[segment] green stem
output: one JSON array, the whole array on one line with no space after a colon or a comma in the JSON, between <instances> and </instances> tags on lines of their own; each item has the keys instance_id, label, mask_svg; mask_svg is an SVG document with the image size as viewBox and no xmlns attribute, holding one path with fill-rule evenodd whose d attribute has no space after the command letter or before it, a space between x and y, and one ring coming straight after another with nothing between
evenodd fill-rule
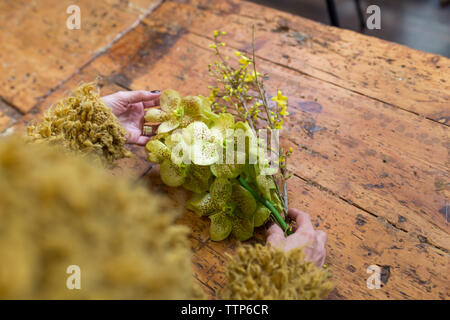
<instances>
[{"instance_id":1,"label":"green stem","mask_svg":"<svg viewBox=\"0 0 450 320\"><path fill-rule=\"evenodd\" d=\"M274 206L271 201L267 200L265 197L261 196L258 195L246 182L242 177L239 177L238 180L241 185L252 194L253 197L258 201L266 206L271 212L277 224L281 227L284 232L288 235L292 234L292 232L285 221L284 220Z\"/></svg>"}]
</instances>

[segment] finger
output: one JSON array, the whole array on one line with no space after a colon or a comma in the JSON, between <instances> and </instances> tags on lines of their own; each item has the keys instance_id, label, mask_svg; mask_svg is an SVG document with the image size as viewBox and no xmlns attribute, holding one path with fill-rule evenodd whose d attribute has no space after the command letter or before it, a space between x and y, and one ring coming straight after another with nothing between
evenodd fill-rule
<instances>
[{"instance_id":1,"label":"finger","mask_svg":"<svg viewBox=\"0 0 450 320\"><path fill-rule=\"evenodd\" d=\"M327 242L328 238L327 234L323 231L322 230L318 230L317 233L317 239L321 244L325 246L326 242Z\"/></svg>"},{"instance_id":2,"label":"finger","mask_svg":"<svg viewBox=\"0 0 450 320\"><path fill-rule=\"evenodd\" d=\"M309 214L308 214L297 209L291 208L293 209L289 209L288 214L290 217L296 220L296 232L300 230L301 231L314 231L314 230Z\"/></svg>"},{"instance_id":3,"label":"finger","mask_svg":"<svg viewBox=\"0 0 450 320\"><path fill-rule=\"evenodd\" d=\"M134 130L129 129L128 132L127 143L132 144L136 144L140 137L141 136L139 130L133 129Z\"/></svg>"},{"instance_id":4,"label":"finger","mask_svg":"<svg viewBox=\"0 0 450 320\"><path fill-rule=\"evenodd\" d=\"M129 105L129 109L133 109L137 111L142 111L143 113L144 107L144 102L140 102L136 103Z\"/></svg>"},{"instance_id":5,"label":"finger","mask_svg":"<svg viewBox=\"0 0 450 320\"><path fill-rule=\"evenodd\" d=\"M142 146L147 144L147 143L150 139L150 137L145 136L141 136L137 139L136 144L138 145L142 145Z\"/></svg>"},{"instance_id":6,"label":"finger","mask_svg":"<svg viewBox=\"0 0 450 320\"><path fill-rule=\"evenodd\" d=\"M267 231L269 236L275 236L280 235L284 237L284 233L282 229L276 224L275 223L270 227L269 227Z\"/></svg>"},{"instance_id":7,"label":"finger","mask_svg":"<svg viewBox=\"0 0 450 320\"><path fill-rule=\"evenodd\" d=\"M120 94L121 98L125 100L128 104L132 104L140 102L158 99L161 93L159 92L154 92L142 90L139 90L135 91L126 91L120 92Z\"/></svg>"},{"instance_id":8,"label":"finger","mask_svg":"<svg viewBox=\"0 0 450 320\"><path fill-rule=\"evenodd\" d=\"M159 97L158 99L147 101L143 101L143 104L144 108L148 108L152 107L159 106Z\"/></svg>"}]
</instances>

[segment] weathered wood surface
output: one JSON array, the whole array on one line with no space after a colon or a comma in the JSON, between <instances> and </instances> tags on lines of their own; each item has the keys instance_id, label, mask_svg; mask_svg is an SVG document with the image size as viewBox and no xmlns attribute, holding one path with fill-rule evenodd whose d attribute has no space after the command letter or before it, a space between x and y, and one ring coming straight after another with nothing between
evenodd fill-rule
<instances>
[{"instance_id":1,"label":"weathered wood surface","mask_svg":"<svg viewBox=\"0 0 450 320\"><path fill-rule=\"evenodd\" d=\"M0 55L0 94L4 100L26 113L37 103L63 81L71 76L114 41L117 36L125 32L137 22L141 16L151 11L160 1L156 0L141 0L124 2L119 0L98 1L82 0L76 2L81 12L81 30L67 30L66 21L69 16L65 10L75 2L68 0L57 1L1 1L0 6L0 41L2 48Z\"/></svg>"},{"instance_id":2,"label":"weathered wood surface","mask_svg":"<svg viewBox=\"0 0 450 320\"><path fill-rule=\"evenodd\" d=\"M280 87L290 97L288 110L291 114L281 141L294 148L290 167L295 174L288 184L291 205L310 213L317 227L326 231L329 235L327 263L338 286L330 298L373 299L377 298L448 299L449 295L449 197L449 128L450 60L344 30L336 29L242 1L166 1L109 48L85 65L75 63L69 67L82 68L67 78L49 70L45 75L58 87L22 118L17 128L40 115L42 111L81 81L90 81L100 76L104 94L120 90L175 88L183 94L207 94L208 77L207 64L216 58L207 47L214 29L228 31L226 40L230 56L235 49L249 50L252 24L256 24L256 49L260 68L271 76L266 82L271 92ZM187 210L179 222L192 227L193 268L197 280L211 296L224 283L225 253L232 253L236 245L234 240L217 243L208 240L208 219L200 219ZM137 177L149 167L142 148L133 147L137 159L123 161L114 172ZM184 191L166 188L158 181L156 167L147 177L153 191L167 193L177 207L182 207L187 196ZM369 291L366 286L366 268L373 263L384 267L383 288ZM0 95L8 102L7 90L2 83ZM10 118L0 117L0 126Z\"/></svg>"}]
</instances>

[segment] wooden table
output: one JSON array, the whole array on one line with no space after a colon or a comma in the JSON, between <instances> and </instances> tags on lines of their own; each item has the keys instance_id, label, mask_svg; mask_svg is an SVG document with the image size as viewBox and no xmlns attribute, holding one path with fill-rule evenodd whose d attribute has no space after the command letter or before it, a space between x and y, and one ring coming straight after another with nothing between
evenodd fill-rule
<instances>
[{"instance_id":1,"label":"wooden table","mask_svg":"<svg viewBox=\"0 0 450 320\"><path fill-rule=\"evenodd\" d=\"M215 29L227 31L227 52L250 50L251 26L255 24L257 61L261 70L269 73L268 88L273 92L280 87L288 95L290 118L282 135L282 143L295 149L290 163L294 174L288 185L290 205L310 213L316 227L326 231L329 237L327 263L338 286L329 298L349 299L449 299L449 185L450 60L444 57L417 51L396 44L318 23L243 1L194 0L184 1L130 0L78 1L82 16L82 30L66 30L66 9L72 2L65 1L41 1L28 4L14 2L0 3L0 41L3 47L0 53L0 131L15 124L16 130L29 120L39 117L42 111L82 81L90 81L101 75L102 94L123 90L175 88L182 94L207 94L210 81L206 66L216 58L208 47ZM236 241L216 243L208 239L208 219L201 219L186 211L179 222L192 227L193 268L196 279L211 296L224 283L225 253L233 253ZM143 150L133 147L137 159L123 161L115 173L139 176L148 167ZM174 204L182 208L187 193L176 189L169 190L158 183L156 172L150 172L152 188L168 193ZM369 290L366 285L368 265L381 265L383 286L379 289Z\"/></svg>"}]
</instances>

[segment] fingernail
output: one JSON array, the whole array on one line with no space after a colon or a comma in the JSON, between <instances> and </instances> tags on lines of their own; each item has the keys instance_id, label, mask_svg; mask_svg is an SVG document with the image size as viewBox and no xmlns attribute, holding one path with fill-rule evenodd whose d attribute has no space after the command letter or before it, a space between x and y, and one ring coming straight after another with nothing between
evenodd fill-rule
<instances>
[{"instance_id":1,"label":"fingernail","mask_svg":"<svg viewBox=\"0 0 450 320\"><path fill-rule=\"evenodd\" d=\"M149 91L152 93L160 93L160 90L151 90L153 91Z\"/></svg>"}]
</instances>

